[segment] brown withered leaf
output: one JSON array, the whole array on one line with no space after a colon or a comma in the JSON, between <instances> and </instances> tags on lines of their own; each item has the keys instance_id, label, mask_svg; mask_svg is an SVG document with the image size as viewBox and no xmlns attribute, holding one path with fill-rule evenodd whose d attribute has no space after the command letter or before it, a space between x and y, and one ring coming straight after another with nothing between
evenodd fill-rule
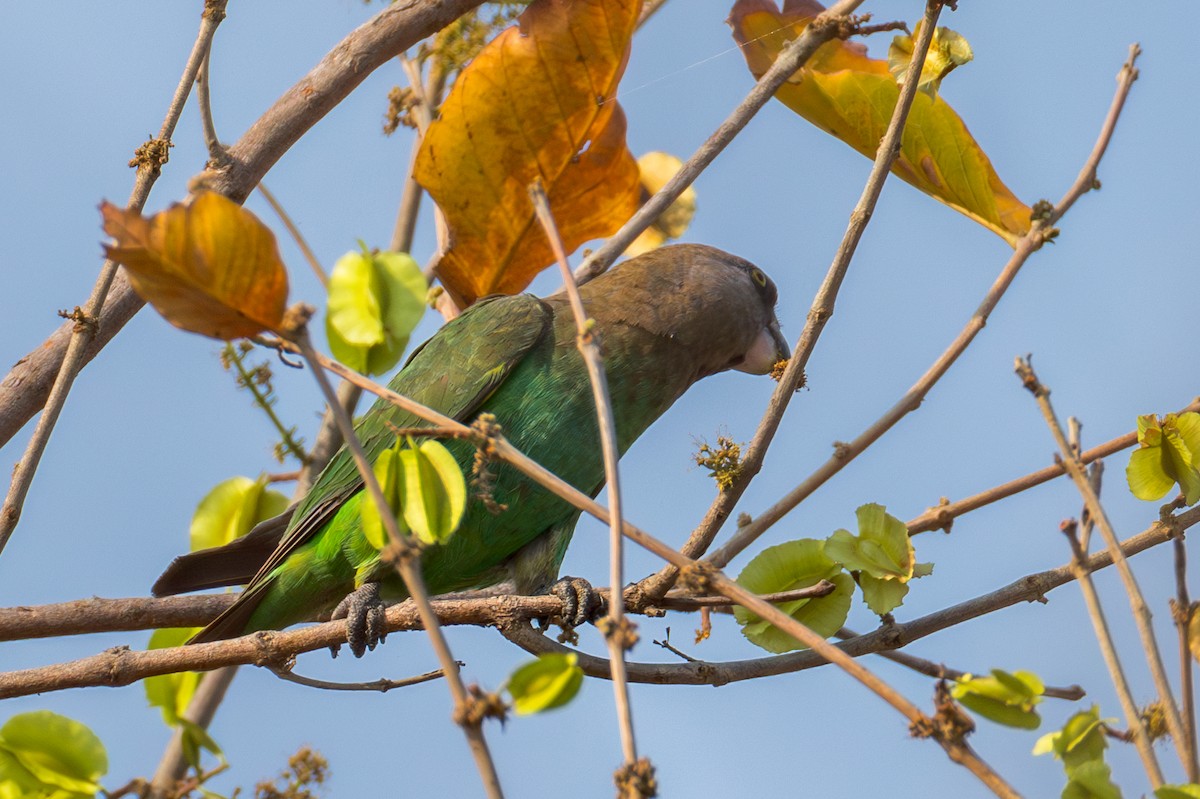
<instances>
[{"instance_id":1,"label":"brown withered leaf","mask_svg":"<svg viewBox=\"0 0 1200 799\"><path fill-rule=\"evenodd\" d=\"M1031 210L1004 185L987 157L960 118L942 98L930 92L917 93L902 138L901 152L891 171L900 178L999 234L1011 244L1031 228ZM835 40L822 45L804 67L777 91L776 98L813 124L839 138L867 157L873 158L899 96L899 88L885 60L869 59L863 46ZM782 13L773 0L736 0L729 21L752 74L759 78L770 67L781 50L824 8L811 0L785 0Z\"/></svg>"},{"instance_id":2,"label":"brown withered leaf","mask_svg":"<svg viewBox=\"0 0 1200 799\"><path fill-rule=\"evenodd\" d=\"M107 256L127 268L133 288L170 323L185 330L224 340L253 336L281 325L288 292L287 275L272 233L253 214L222 195L204 191L187 204L177 204L149 218L106 202L101 205L104 229L116 242L105 246Z\"/></svg>"},{"instance_id":3,"label":"brown withered leaf","mask_svg":"<svg viewBox=\"0 0 1200 799\"><path fill-rule=\"evenodd\" d=\"M641 4L636 0L536 0L518 17L518 26L503 31L464 69L423 141L413 172L417 181L427 189L446 215L452 243L437 267L444 286L466 304L490 293L515 293L524 289L537 273L552 263L553 257L528 195L529 186L539 178L549 197L551 208L568 252L588 240L614 233L637 209L640 191L638 166L625 144L625 116L613 98L627 59L630 40Z\"/></svg>"}]
</instances>

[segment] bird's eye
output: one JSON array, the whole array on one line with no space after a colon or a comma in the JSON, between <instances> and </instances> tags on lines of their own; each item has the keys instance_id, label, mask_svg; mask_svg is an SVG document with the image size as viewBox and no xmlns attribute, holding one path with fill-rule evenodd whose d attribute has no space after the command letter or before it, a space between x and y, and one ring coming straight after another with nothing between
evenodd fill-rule
<instances>
[{"instance_id":1,"label":"bird's eye","mask_svg":"<svg viewBox=\"0 0 1200 799\"><path fill-rule=\"evenodd\" d=\"M751 276L754 282L761 287L765 287L767 284L767 276L760 270L756 268L751 270Z\"/></svg>"}]
</instances>

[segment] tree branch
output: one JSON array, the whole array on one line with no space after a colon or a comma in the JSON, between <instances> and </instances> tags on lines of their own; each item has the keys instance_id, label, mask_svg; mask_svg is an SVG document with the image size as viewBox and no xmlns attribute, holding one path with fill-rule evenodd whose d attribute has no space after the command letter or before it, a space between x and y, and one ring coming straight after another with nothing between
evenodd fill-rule
<instances>
[{"instance_id":1,"label":"tree branch","mask_svg":"<svg viewBox=\"0 0 1200 799\"><path fill-rule=\"evenodd\" d=\"M782 50L772 66L757 82L753 89L667 183L657 192L609 239L586 259L575 272L576 282L584 283L605 271L645 229L649 227L711 163L785 82L803 65L822 44L839 36L850 15L864 0L841 0L813 20L799 37Z\"/></svg>"},{"instance_id":2,"label":"tree branch","mask_svg":"<svg viewBox=\"0 0 1200 799\"><path fill-rule=\"evenodd\" d=\"M958 359L979 333L1028 258L1041 247L1053 229L1051 225L1062 217L1082 195L1094 187L1097 166L1107 148L1132 84L1138 74L1133 62L1140 51L1136 45L1131 48L1129 57L1118 74L1118 86L1098 139L1079 176L1057 205L1024 236L1017 243L1013 254L964 328L950 345L899 401L851 442L837 448L834 455L808 477L750 523L740 528L725 545L708 556L707 561L719 567L726 565L774 524L881 437L905 416L919 408L925 396Z\"/></svg>"},{"instance_id":3,"label":"tree branch","mask_svg":"<svg viewBox=\"0 0 1200 799\"><path fill-rule=\"evenodd\" d=\"M379 66L480 4L481 0L406 0L392 4L343 39L320 63L286 93L227 151L228 162L201 175L206 187L241 202L290 147ZM43 344L20 360L0 383L0 447L5 443L42 407L63 361L75 323L68 322L55 331ZM104 311L95 320L95 333L82 349L80 367L90 361L145 303L134 292L122 272L115 276Z\"/></svg>"},{"instance_id":4,"label":"tree branch","mask_svg":"<svg viewBox=\"0 0 1200 799\"><path fill-rule=\"evenodd\" d=\"M1185 765L1189 762L1188 740L1163 662L1151 621L1151 613L1134 574L1120 548L1119 540L1097 495L1089 481L1085 470L1066 438L1049 398L1050 390L1039 381L1029 360L1018 358L1016 371L1026 388L1032 393L1058 447L1067 472L1081 494L1090 517L1100 530L1108 551L1112 553L1128 598L1144 651L1172 739L1175 744L1181 763ZM1130 718L1131 730L1137 737L1140 725ZM1161 785L1162 778L1160 773L1155 788ZM1155 775L1151 772L1152 783Z\"/></svg>"},{"instance_id":5,"label":"tree branch","mask_svg":"<svg viewBox=\"0 0 1200 799\"><path fill-rule=\"evenodd\" d=\"M706 552L724 523L758 472L789 403L804 379L806 366L824 327L833 314L837 295L895 160L899 156L904 128L917 91L920 76L941 8L940 3L927 4L920 37L917 42L887 128L877 150L871 171L858 201L852 212L842 239L807 315L805 326L731 485L720 492L681 550L690 557L700 557ZM675 579L675 573L669 568L639 583L634 590L643 591L651 601L668 589Z\"/></svg>"},{"instance_id":6,"label":"tree branch","mask_svg":"<svg viewBox=\"0 0 1200 799\"><path fill-rule=\"evenodd\" d=\"M18 522L27 492L76 376L89 357L86 352L98 340L102 313L117 274L118 264L111 260L105 260L85 309L77 309L71 320L60 328L63 353L60 360L44 373L42 383L47 389L46 406L22 457L14 469L9 490L0 512L0 553L2 553ZM135 183L126 206L127 210L141 211L168 157L171 137L217 28L224 17L227 0L206 0L200 29L158 135L139 149L130 165L137 166ZM0 422L10 411L3 395L13 382L13 375L32 355L19 362L0 385ZM22 381L19 375L13 387L20 389ZM17 429L36 411L31 409L29 415L23 418ZM11 433L0 438L0 445L11 437Z\"/></svg>"}]
</instances>

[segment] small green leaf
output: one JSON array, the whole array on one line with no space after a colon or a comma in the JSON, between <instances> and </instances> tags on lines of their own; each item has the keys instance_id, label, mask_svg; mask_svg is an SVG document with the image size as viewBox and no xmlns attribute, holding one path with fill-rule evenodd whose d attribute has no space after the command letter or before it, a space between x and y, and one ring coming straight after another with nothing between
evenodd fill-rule
<instances>
[{"instance_id":1,"label":"small green leaf","mask_svg":"<svg viewBox=\"0 0 1200 799\"><path fill-rule=\"evenodd\" d=\"M201 767L200 756L200 750L207 750L224 762L223 752L205 729L194 723L185 719L180 719L180 725L182 729L181 746L185 761L190 766L199 771Z\"/></svg>"},{"instance_id":2,"label":"small green leaf","mask_svg":"<svg viewBox=\"0 0 1200 799\"><path fill-rule=\"evenodd\" d=\"M403 499L402 471L400 463L400 439L396 443L380 454L373 467L374 472L387 502L397 520L401 533L407 533L407 529L400 513ZM375 502L369 495L364 495L361 500L361 516L364 535L375 549L382 551L388 541L388 536Z\"/></svg>"},{"instance_id":3,"label":"small green leaf","mask_svg":"<svg viewBox=\"0 0 1200 799\"><path fill-rule=\"evenodd\" d=\"M843 625L848 615L853 593L853 579L835 562L825 554L825 543L814 539L802 539L767 548L746 565L737 580L739 584L759 595L808 587L825 578L835 585L835 591L827 596L774 603L782 611L824 637L830 636ZM779 653L805 648L799 641L741 606L734 606L734 614L746 638L763 649Z\"/></svg>"},{"instance_id":4,"label":"small green leaf","mask_svg":"<svg viewBox=\"0 0 1200 799\"><path fill-rule=\"evenodd\" d=\"M403 473L403 515L414 536L427 544L442 543L450 537L460 524L466 505L466 486L462 471L451 453L438 441L427 439L418 446L411 444L400 452L400 462Z\"/></svg>"},{"instance_id":5,"label":"small green leaf","mask_svg":"<svg viewBox=\"0 0 1200 799\"><path fill-rule=\"evenodd\" d=\"M941 80L955 68L973 60L973 52L967 40L960 34L946 27L937 27L934 32L929 49L918 80L918 88L931 97L937 96ZM919 35L922 26L918 21L912 35L895 36L888 52L888 68L898 83L902 83L913 55L914 41Z\"/></svg>"},{"instance_id":6,"label":"small green leaf","mask_svg":"<svg viewBox=\"0 0 1200 799\"><path fill-rule=\"evenodd\" d=\"M1137 498L1149 501L1160 501L1177 483L1189 506L1200 500L1200 413L1189 412L1181 414L1168 414L1160 420L1154 414L1138 416L1138 437L1140 448L1132 453L1126 472L1130 490Z\"/></svg>"},{"instance_id":7,"label":"small green leaf","mask_svg":"<svg viewBox=\"0 0 1200 799\"><path fill-rule=\"evenodd\" d=\"M330 277L326 328L331 350L336 358L350 367L368 374L380 374L395 366L407 345L410 336L424 312L428 286L419 266L408 254L393 252L369 253L365 249L361 252L350 252L337 261Z\"/></svg>"},{"instance_id":8,"label":"small green leaf","mask_svg":"<svg viewBox=\"0 0 1200 799\"><path fill-rule=\"evenodd\" d=\"M46 796L55 799L73 799L93 796L101 790L98 780L107 772L108 764L105 748L97 736L84 724L43 709L14 716L0 728L0 787L7 783L27 787L24 796Z\"/></svg>"},{"instance_id":9,"label":"small green leaf","mask_svg":"<svg viewBox=\"0 0 1200 799\"><path fill-rule=\"evenodd\" d=\"M559 707L570 701L577 693L582 683L584 675L582 670L577 664L577 655L573 653L564 654L554 653L539 656L537 660L522 665L510 676L507 688L513 699L513 707L518 714L527 715Z\"/></svg>"},{"instance_id":10,"label":"small green leaf","mask_svg":"<svg viewBox=\"0 0 1200 799\"><path fill-rule=\"evenodd\" d=\"M201 679L201 674L197 672L179 672L170 674L157 675L146 678L143 683L149 705L160 708L165 723L170 726L174 726L182 722L181 715L187 707ZM154 631L147 648L151 650L181 646L197 632L200 628L165 628Z\"/></svg>"},{"instance_id":11,"label":"small green leaf","mask_svg":"<svg viewBox=\"0 0 1200 799\"><path fill-rule=\"evenodd\" d=\"M1025 671L1010 673L993 668L991 677L978 677L966 675L955 682L951 690L952 696L966 707L996 723L1023 729L1036 729L1040 724L1040 718L1033 708L1041 701L1044 685L1036 675Z\"/></svg>"},{"instance_id":12,"label":"small green leaf","mask_svg":"<svg viewBox=\"0 0 1200 799\"><path fill-rule=\"evenodd\" d=\"M289 502L286 496L279 492L266 489L267 482L265 475L256 480L242 476L234 477L217 484L200 502L193 516L190 529L191 551L225 545L247 533L259 522L280 514L287 508Z\"/></svg>"},{"instance_id":13,"label":"small green leaf","mask_svg":"<svg viewBox=\"0 0 1200 799\"><path fill-rule=\"evenodd\" d=\"M864 599L872 611L881 615L888 613L901 604L908 591L908 581L932 573L932 564L917 564L911 539L903 522L887 513L883 505L870 503L860 506L856 511L859 533L857 537L843 529L835 531L826 541L825 554L852 572L856 572Z\"/></svg>"},{"instance_id":14,"label":"small green leaf","mask_svg":"<svg viewBox=\"0 0 1200 799\"><path fill-rule=\"evenodd\" d=\"M1101 760L1094 760L1081 765L1070 774L1068 783L1062 793L1062 799L1123 799L1119 788L1111 781L1111 768Z\"/></svg>"},{"instance_id":15,"label":"small green leaf","mask_svg":"<svg viewBox=\"0 0 1200 799\"><path fill-rule=\"evenodd\" d=\"M1104 732L1104 726L1112 719L1100 719L1097 705L1086 711L1080 711L1069 718L1061 730L1047 734L1041 737L1032 751L1036 755L1052 753L1063 762L1064 769L1069 777L1080 767L1087 763L1102 761L1108 744Z\"/></svg>"},{"instance_id":16,"label":"small green leaf","mask_svg":"<svg viewBox=\"0 0 1200 799\"><path fill-rule=\"evenodd\" d=\"M1200 785L1189 783L1191 784L1164 785L1154 791L1155 799L1200 799Z\"/></svg>"}]
</instances>

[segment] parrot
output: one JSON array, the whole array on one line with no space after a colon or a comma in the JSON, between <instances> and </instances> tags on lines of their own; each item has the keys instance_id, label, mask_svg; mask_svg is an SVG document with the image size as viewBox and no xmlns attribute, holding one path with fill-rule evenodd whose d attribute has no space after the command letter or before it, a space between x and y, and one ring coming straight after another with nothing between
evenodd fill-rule
<instances>
[{"instance_id":1,"label":"parrot","mask_svg":"<svg viewBox=\"0 0 1200 799\"><path fill-rule=\"evenodd\" d=\"M775 313L778 291L769 276L748 261L707 245L675 244L631 258L578 288L600 345L621 454L697 380L730 369L761 375L791 356ZM577 327L567 296L561 291L544 299L528 294L483 297L419 345L389 387L465 424L489 413L512 445L586 494L596 496L605 482L595 405L585 363L577 347ZM233 604L191 639L191 643L220 640L325 617L347 618L349 648L358 657L385 638L383 608L408 596L404 583L362 532L361 503L370 501L348 449L341 447L298 504L231 543L177 557L152 587L155 597L230 585L246 585ZM421 548L421 571L431 596L511 583L517 594L555 593L564 599L563 618L576 625L587 620L587 581L556 577L581 512L504 462L491 463L490 498L470 497L458 530L442 542ZM395 429L431 425L380 398L356 424L355 432L371 462L396 441ZM468 475L477 449L470 441L448 440L444 444Z\"/></svg>"}]
</instances>

